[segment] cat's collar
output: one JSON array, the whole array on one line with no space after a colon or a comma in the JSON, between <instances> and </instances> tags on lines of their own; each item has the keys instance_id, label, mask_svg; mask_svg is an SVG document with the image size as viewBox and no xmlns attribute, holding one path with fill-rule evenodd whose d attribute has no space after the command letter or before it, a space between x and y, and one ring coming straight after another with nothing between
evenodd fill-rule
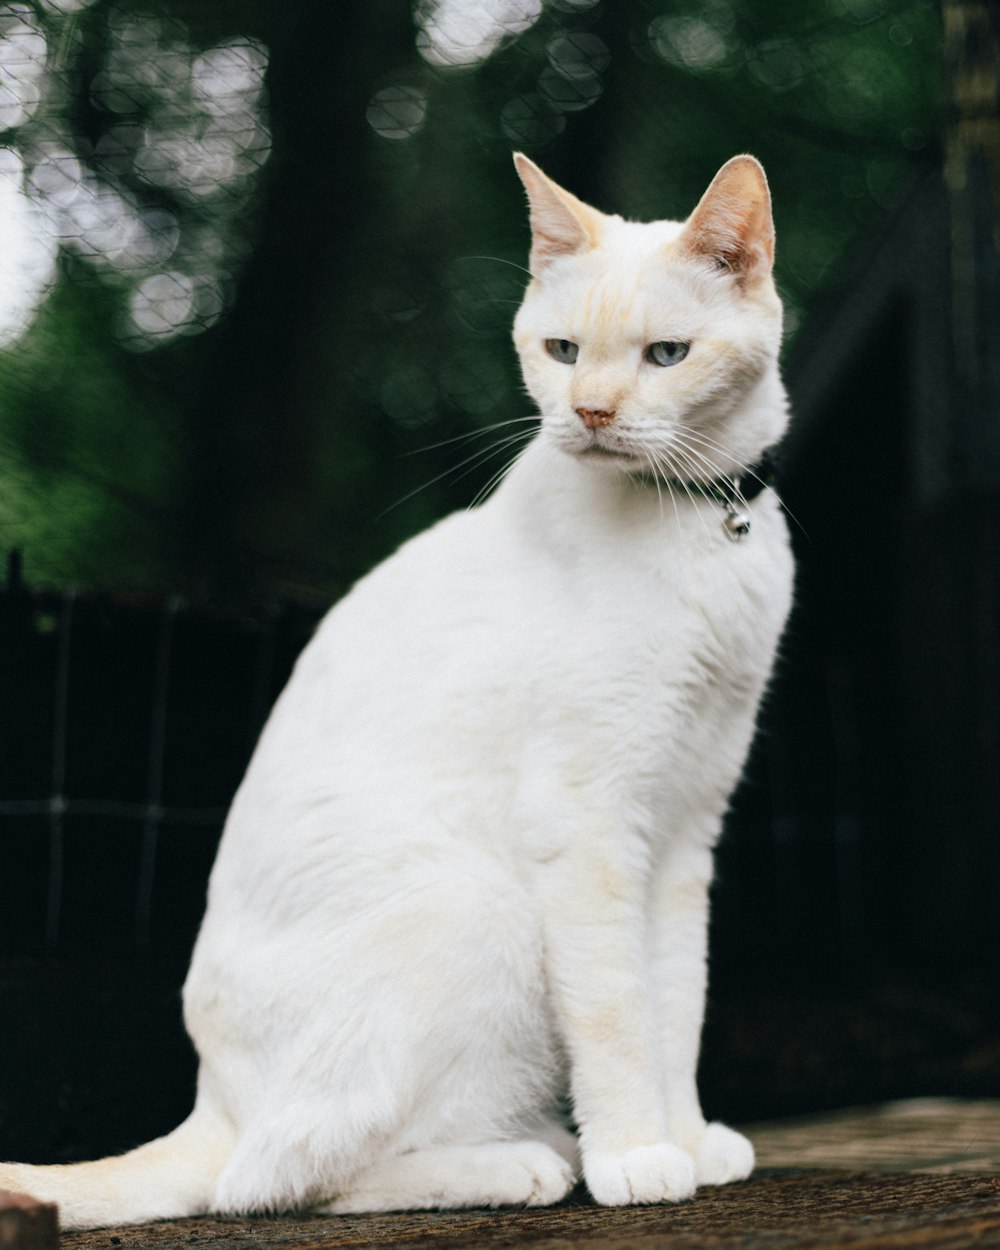
<instances>
[{"instance_id":1,"label":"cat's collar","mask_svg":"<svg viewBox=\"0 0 1000 1250\"><path fill-rule=\"evenodd\" d=\"M723 509L722 527L729 541L738 542L750 532L751 518L749 503L766 489L773 488L777 480L778 456L775 449L767 449L757 462L732 476L722 475L708 482L688 481L677 478L666 478L666 484L691 497L699 495L720 504Z\"/></svg>"}]
</instances>

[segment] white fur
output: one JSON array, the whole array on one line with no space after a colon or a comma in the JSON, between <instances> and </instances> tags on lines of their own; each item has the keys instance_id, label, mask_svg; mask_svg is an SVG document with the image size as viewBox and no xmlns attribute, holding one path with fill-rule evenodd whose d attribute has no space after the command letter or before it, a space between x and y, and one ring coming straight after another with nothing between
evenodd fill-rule
<instances>
[{"instance_id":1,"label":"white fur","mask_svg":"<svg viewBox=\"0 0 1000 1250\"><path fill-rule=\"evenodd\" d=\"M301 1208L341 1211L557 1201L568 1192L580 1167L596 1200L611 1204L670 1201L749 1174L754 1152L743 1137L702 1117L694 1084L706 978L705 941L712 847L746 754L790 598L792 567L779 502L766 492L752 504L752 534L738 546L726 540L717 503L673 490L653 472L688 427L717 472L751 460L780 436L787 416L776 363L781 312L768 277L743 286L680 253L681 226L603 220L602 244L555 258L529 289L515 328L527 382L544 418L541 431L486 505L441 521L371 573L327 616L275 708L229 815L184 996L186 1024L202 1058L196 1110L176 1134L119 1159L62 1169L0 1166L0 1184L60 1201L67 1227L219 1211ZM693 343L685 363L663 370L642 357L648 343L668 337ZM542 346L548 336L581 344L576 366L555 362ZM573 409L615 406L609 428L588 432ZM579 1142L561 1128L555 1106L568 1086Z\"/></svg>"}]
</instances>

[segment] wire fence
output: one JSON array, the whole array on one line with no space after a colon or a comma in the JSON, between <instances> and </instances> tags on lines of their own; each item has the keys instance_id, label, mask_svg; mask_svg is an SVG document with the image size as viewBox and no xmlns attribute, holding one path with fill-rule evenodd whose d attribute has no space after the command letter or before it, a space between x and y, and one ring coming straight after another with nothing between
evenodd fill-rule
<instances>
[{"instance_id":1,"label":"wire fence","mask_svg":"<svg viewBox=\"0 0 1000 1250\"><path fill-rule=\"evenodd\" d=\"M243 612L186 602L27 589L19 583L16 559L6 589L0 592L0 676L6 696L0 723L0 860L0 954L120 955L187 951L204 908L205 886L227 810L266 716L319 614L272 601ZM790 976L805 965L815 974L870 954L862 881L873 816L857 810L855 698L848 676L820 666L813 675L792 663L792 681L779 680L745 783L735 801L721 849L715 946L721 965L739 971L748 947L771 953Z\"/></svg>"},{"instance_id":2,"label":"wire fence","mask_svg":"<svg viewBox=\"0 0 1000 1250\"><path fill-rule=\"evenodd\" d=\"M0 952L173 949L190 944L204 902L204 885L229 803L268 711L315 619L312 615L273 602L240 614L194 606L176 598L142 602L65 592L27 592L14 578L0 597L5 700L0 757L0 854L3 858Z\"/></svg>"}]
</instances>

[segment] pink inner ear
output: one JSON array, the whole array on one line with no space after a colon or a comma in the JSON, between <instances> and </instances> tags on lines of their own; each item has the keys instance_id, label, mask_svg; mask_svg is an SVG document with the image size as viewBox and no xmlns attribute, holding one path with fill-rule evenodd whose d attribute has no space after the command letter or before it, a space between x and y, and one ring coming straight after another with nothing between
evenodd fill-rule
<instances>
[{"instance_id":1,"label":"pink inner ear","mask_svg":"<svg viewBox=\"0 0 1000 1250\"><path fill-rule=\"evenodd\" d=\"M568 210L545 205L538 207L532 202L530 219L532 232L531 267L533 272L537 272L559 256L571 254L584 249L588 244L587 236L581 225Z\"/></svg>"},{"instance_id":2,"label":"pink inner ear","mask_svg":"<svg viewBox=\"0 0 1000 1250\"><path fill-rule=\"evenodd\" d=\"M683 249L690 254L712 261L716 266L730 270L742 281L752 274L768 272L773 262L774 239L769 190L763 170L753 157L736 157L725 165L713 181L686 225L681 240Z\"/></svg>"},{"instance_id":3,"label":"pink inner ear","mask_svg":"<svg viewBox=\"0 0 1000 1250\"><path fill-rule=\"evenodd\" d=\"M559 256L576 253L596 245L599 240L601 215L558 186L527 158L518 153L514 159L529 200L532 246L529 264L535 276Z\"/></svg>"}]
</instances>

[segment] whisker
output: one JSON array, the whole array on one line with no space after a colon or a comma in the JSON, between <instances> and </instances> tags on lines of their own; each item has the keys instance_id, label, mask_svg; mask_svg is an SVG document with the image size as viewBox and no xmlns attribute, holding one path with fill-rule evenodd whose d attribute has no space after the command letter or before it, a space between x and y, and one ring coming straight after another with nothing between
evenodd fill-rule
<instances>
[{"instance_id":1,"label":"whisker","mask_svg":"<svg viewBox=\"0 0 1000 1250\"><path fill-rule=\"evenodd\" d=\"M698 450L686 444L681 435L681 442L689 465L699 473L707 473L708 481L722 477L730 484L734 498L745 508L749 507L749 503L738 488L737 481L741 475L739 468L732 474L723 472L717 464Z\"/></svg>"},{"instance_id":2,"label":"whisker","mask_svg":"<svg viewBox=\"0 0 1000 1250\"><path fill-rule=\"evenodd\" d=\"M757 474L752 472L749 467L741 464L738 471L740 476L749 477L756 481L776 498L781 508L807 541L811 541L810 537L804 526L790 509L775 488L768 483ZM705 435L703 431L695 431L688 429L683 432L685 437L695 439L710 449L720 452L733 460L731 453L721 444Z\"/></svg>"},{"instance_id":3,"label":"whisker","mask_svg":"<svg viewBox=\"0 0 1000 1250\"><path fill-rule=\"evenodd\" d=\"M677 477L696 510L705 528L704 512L701 504L709 501L706 496L693 489L693 483L689 485L688 478L697 478L699 474L698 466L686 455L683 448L675 445L671 450L672 460L684 472L675 471Z\"/></svg>"},{"instance_id":4,"label":"whisker","mask_svg":"<svg viewBox=\"0 0 1000 1250\"><path fill-rule=\"evenodd\" d=\"M675 482L680 485L696 513L707 536L709 531L697 498L684 479L684 475L679 470L673 454L677 449L672 447L670 450L660 449L654 455L661 469L666 469L664 476L672 493L671 482Z\"/></svg>"},{"instance_id":5,"label":"whisker","mask_svg":"<svg viewBox=\"0 0 1000 1250\"><path fill-rule=\"evenodd\" d=\"M659 457L651 450L648 454L653 470L655 479L659 490L661 479L663 484L666 488L678 527L681 525L681 521L676 494L673 484L675 476L672 472L664 473Z\"/></svg>"},{"instance_id":6,"label":"whisker","mask_svg":"<svg viewBox=\"0 0 1000 1250\"><path fill-rule=\"evenodd\" d=\"M732 455L732 451L716 440L711 438L702 431L697 431L690 429L686 429L680 432L684 438L695 441L710 450L718 452L735 462L737 466L734 474L744 477L749 477L758 482L766 489L771 489L766 481L752 471L751 467Z\"/></svg>"},{"instance_id":7,"label":"whisker","mask_svg":"<svg viewBox=\"0 0 1000 1250\"><path fill-rule=\"evenodd\" d=\"M526 451L526 447L521 447L505 466L491 476L484 486L478 491L468 506L466 510L471 510L483 503L499 486L511 471Z\"/></svg>"},{"instance_id":8,"label":"whisker","mask_svg":"<svg viewBox=\"0 0 1000 1250\"><path fill-rule=\"evenodd\" d=\"M676 455L686 467L693 481L700 487L708 487L713 481L722 478L734 486L733 478L728 474L722 472L716 463L680 439L674 449Z\"/></svg>"},{"instance_id":9,"label":"whisker","mask_svg":"<svg viewBox=\"0 0 1000 1250\"><path fill-rule=\"evenodd\" d=\"M474 255L457 258L460 260L488 260L506 264L521 271L533 279L535 276L529 269L515 262L499 257L484 255Z\"/></svg>"},{"instance_id":10,"label":"whisker","mask_svg":"<svg viewBox=\"0 0 1000 1250\"><path fill-rule=\"evenodd\" d=\"M700 480L705 475L707 466L707 479L706 484L719 476L725 476L733 488L733 495L745 508L747 504L727 475L721 475L716 472L717 467L703 457L698 457L703 463L701 464L696 460L692 449L675 448L676 454L687 467L692 477ZM717 506L724 506L722 502L710 495L702 496L709 499Z\"/></svg>"},{"instance_id":11,"label":"whisker","mask_svg":"<svg viewBox=\"0 0 1000 1250\"><path fill-rule=\"evenodd\" d=\"M721 476L729 476L723 474L718 464L703 453L689 442L683 430L679 430L675 432L676 449L684 451L687 455L689 463L695 463L699 466L697 470L699 478L707 472L707 482Z\"/></svg>"},{"instance_id":12,"label":"whisker","mask_svg":"<svg viewBox=\"0 0 1000 1250\"><path fill-rule=\"evenodd\" d=\"M649 465L652 473L658 499L660 520L662 525L663 515L663 508L659 477L655 464L648 450L643 449L642 453L644 458Z\"/></svg>"},{"instance_id":13,"label":"whisker","mask_svg":"<svg viewBox=\"0 0 1000 1250\"><path fill-rule=\"evenodd\" d=\"M524 431L518 431L488 448L480 448L472 455L420 485L390 505L380 513L378 519L436 483L455 474L454 481L459 481L480 466L515 443L527 437ZM463 473L456 472L468 465Z\"/></svg>"},{"instance_id":14,"label":"whisker","mask_svg":"<svg viewBox=\"0 0 1000 1250\"><path fill-rule=\"evenodd\" d=\"M750 477L766 486L765 482L747 465L733 456L728 448L697 431L686 429L678 431L679 437L683 440L692 454L696 451L691 445L693 441L710 450L716 452L735 462L735 468L724 472L718 464L704 456L700 456L704 463L711 466L714 476L721 476L733 481L738 477Z\"/></svg>"},{"instance_id":15,"label":"whisker","mask_svg":"<svg viewBox=\"0 0 1000 1250\"><path fill-rule=\"evenodd\" d=\"M440 441L401 453L399 458L406 458L456 443L472 441L512 425L540 421L538 416L524 416L509 419L444 439Z\"/></svg>"}]
</instances>

